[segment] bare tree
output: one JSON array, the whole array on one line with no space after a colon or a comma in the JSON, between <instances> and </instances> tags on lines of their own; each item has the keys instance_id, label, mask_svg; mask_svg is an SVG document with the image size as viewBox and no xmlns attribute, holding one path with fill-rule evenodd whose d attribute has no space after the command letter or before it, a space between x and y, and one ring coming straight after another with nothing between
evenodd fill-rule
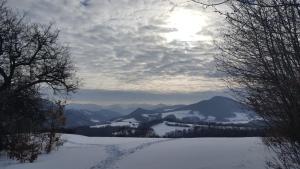
<instances>
[{"instance_id":1,"label":"bare tree","mask_svg":"<svg viewBox=\"0 0 300 169\"><path fill-rule=\"evenodd\" d=\"M0 7L0 84L0 91L11 89L18 91L37 86L43 83L46 84L57 91L64 90L71 91L77 88L77 83L74 78L74 69L70 59L70 56L68 48L59 44L58 40L59 30L52 30L52 25L46 26L38 24L33 24L25 22L25 17L21 15L18 15L11 10L6 8L3 2Z\"/></svg>"},{"instance_id":2,"label":"bare tree","mask_svg":"<svg viewBox=\"0 0 300 169\"><path fill-rule=\"evenodd\" d=\"M220 44L221 55L216 58L218 63L219 69L227 74L226 80L231 88L249 105L260 115L269 126L271 131L269 136L264 139L265 143L273 150L277 153L277 160L268 163L270 168L283 169L293 169L300 168L300 65L300 44L299 40L300 32L300 10L299 1L295 0L256 0L254 5L249 3L229 2L231 8L231 12L226 14L226 19L228 26L224 32L224 41Z\"/></svg>"},{"instance_id":3,"label":"bare tree","mask_svg":"<svg viewBox=\"0 0 300 169\"><path fill-rule=\"evenodd\" d=\"M255 0L191 0L192 2L197 3L206 7L211 7L226 4L234 3L238 3L250 5L263 7L267 7L284 6L300 6L300 4L297 0L295 1L283 1L279 3L275 4L272 3L272 0L266 1L264 1L264 3L259 2Z\"/></svg>"},{"instance_id":4,"label":"bare tree","mask_svg":"<svg viewBox=\"0 0 300 169\"><path fill-rule=\"evenodd\" d=\"M63 127L65 123L64 110L64 105L61 101L57 101L56 103L51 105L50 108L47 109L46 114L47 119L46 120L46 126L48 130L46 133L46 145L45 149L47 153L50 153L54 147L58 147L57 146L62 144L62 142L60 138L60 136L57 132Z\"/></svg>"},{"instance_id":5,"label":"bare tree","mask_svg":"<svg viewBox=\"0 0 300 169\"><path fill-rule=\"evenodd\" d=\"M70 57L69 49L59 43L59 31L53 28L52 24L44 25L31 23L26 17L6 7L6 1L0 0L0 151L4 149L9 153L10 157L15 157L21 161L31 161L35 160L43 147L37 146L41 143L37 141L45 141L43 132L47 122L51 121L51 126L53 130L50 131L49 137L51 144L54 142L53 138L57 138L55 134L55 127L60 126L63 115L62 107L50 110L46 110L45 102L41 97L40 88L45 86L51 88L54 92L67 93L76 90L79 82L75 76L75 70ZM51 146L46 148L48 153L52 148Z\"/></svg>"}]
</instances>

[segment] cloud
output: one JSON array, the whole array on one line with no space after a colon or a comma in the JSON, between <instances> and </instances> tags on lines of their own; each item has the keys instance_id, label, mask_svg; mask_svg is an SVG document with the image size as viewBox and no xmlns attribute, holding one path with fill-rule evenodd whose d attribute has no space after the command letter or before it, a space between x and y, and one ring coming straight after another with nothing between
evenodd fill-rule
<instances>
[{"instance_id":1,"label":"cloud","mask_svg":"<svg viewBox=\"0 0 300 169\"><path fill-rule=\"evenodd\" d=\"M185 8L191 10L195 10L208 17L216 17L208 11L191 5L180 0L175 1L167 0L21 0L11 0L7 3L12 7L27 11L29 17L33 22L46 23L54 21L61 32L61 41L70 47L74 62L78 68L78 74L85 84L81 88L114 90L165 91L163 92L178 91L201 91L219 89L223 87L219 79L223 75L216 71L213 57L217 52L211 42L204 40L190 42L175 40L168 42L164 34L179 31L175 28L166 26L166 20L177 8ZM216 34L215 23L211 22L201 30L197 34L212 37ZM217 22L219 19L212 19Z\"/></svg>"},{"instance_id":2,"label":"cloud","mask_svg":"<svg viewBox=\"0 0 300 169\"><path fill-rule=\"evenodd\" d=\"M157 93L141 91L134 91L112 90L91 90L85 89L80 91L72 96L72 103L90 103L102 105L123 104L133 104L131 103L140 104L145 104L143 103L152 104L158 104L162 103L165 104L189 104L201 101L201 100L208 99L212 97L217 95L222 96L229 96L228 91L224 90L206 91L202 92L172 93Z\"/></svg>"},{"instance_id":3,"label":"cloud","mask_svg":"<svg viewBox=\"0 0 300 169\"><path fill-rule=\"evenodd\" d=\"M90 5L90 0L81 0L80 3L84 6L86 7Z\"/></svg>"}]
</instances>

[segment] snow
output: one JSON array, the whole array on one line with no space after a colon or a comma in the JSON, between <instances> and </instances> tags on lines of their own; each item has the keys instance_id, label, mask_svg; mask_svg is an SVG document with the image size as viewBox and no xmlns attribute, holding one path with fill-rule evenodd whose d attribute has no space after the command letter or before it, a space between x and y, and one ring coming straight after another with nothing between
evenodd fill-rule
<instances>
[{"instance_id":1,"label":"snow","mask_svg":"<svg viewBox=\"0 0 300 169\"><path fill-rule=\"evenodd\" d=\"M138 121L134 118L128 118L130 119L125 119L121 121L127 122L138 123Z\"/></svg>"},{"instance_id":2,"label":"snow","mask_svg":"<svg viewBox=\"0 0 300 169\"><path fill-rule=\"evenodd\" d=\"M201 120L203 120L206 118L202 115L198 113L200 112L193 112L189 110L185 110L181 111L177 111L165 113L162 114L163 119L164 118L170 115L174 115L177 119L182 119L186 117L197 117Z\"/></svg>"},{"instance_id":3,"label":"snow","mask_svg":"<svg viewBox=\"0 0 300 169\"><path fill-rule=\"evenodd\" d=\"M195 125L194 124L184 123L172 122L166 121L165 120L166 124L173 125L182 125L191 127ZM201 125L196 125L199 126Z\"/></svg>"},{"instance_id":4,"label":"snow","mask_svg":"<svg viewBox=\"0 0 300 169\"><path fill-rule=\"evenodd\" d=\"M138 127L139 123L132 122L128 121L122 121L118 122L113 122L112 121L111 126L127 126L134 127Z\"/></svg>"},{"instance_id":5,"label":"snow","mask_svg":"<svg viewBox=\"0 0 300 169\"><path fill-rule=\"evenodd\" d=\"M103 127L110 126L110 124L100 124L102 125L98 125L90 126L90 128L99 128Z\"/></svg>"},{"instance_id":6,"label":"snow","mask_svg":"<svg viewBox=\"0 0 300 169\"><path fill-rule=\"evenodd\" d=\"M216 117L212 116L208 116L206 120L207 121L208 121L212 122L216 120Z\"/></svg>"},{"instance_id":7,"label":"snow","mask_svg":"<svg viewBox=\"0 0 300 169\"><path fill-rule=\"evenodd\" d=\"M214 122L216 121L216 117L212 116L205 116L200 113L201 112L186 110L182 110L184 111L176 111L172 112L162 113L162 117L164 118L168 116L169 115L174 115L177 119L181 119L181 120L186 117L197 117L201 120L204 120L210 122ZM252 120L257 119L259 118L253 118L249 117L249 113L235 112L234 115L235 115L234 117L226 118L227 121L221 122L225 124L230 123L234 123L238 124L247 123L251 121Z\"/></svg>"},{"instance_id":8,"label":"snow","mask_svg":"<svg viewBox=\"0 0 300 169\"><path fill-rule=\"evenodd\" d=\"M139 126L139 122L135 119L133 118L129 118L131 119L125 119L121 121L114 121L109 124L105 124L99 125L90 126L90 128L99 128L109 126L114 126L112 127L121 126L127 126L131 127L136 128Z\"/></svg>"},{"instance_id":9,"label":"snow","mask_svg":"<svg viewBox=\"0 0 300 169\"><path fill-rule=\"evenodd\" d=\"M175 109L171 108L173 109L167 108L162 110L165 111L171 111Z\"/></svg>"},{"instance_id":10,"label":"snow","mask_svg":"<svg viewBox=\"0 0 300 169\"><path fill-rule=\"evenodd\" d=\"M99 158L106 158L107 154L106 156L104 149L105 148L100 145L95 144L91 144L87 142L80 142L76 143L68 142L57 151L55 151L48 155L42 155L35 163L29 164L31 163L22 164L12 161L5 159L5 158L0 160L0 168L3 169L46 169L82 169L87 167L85 166L91 166L95 165L99 162ZM82 137L75 137L78 138L82 140Z\"/></svg>"},{"instance_id":11,"label":"snow","mask_svg":"<svg viewBox=\"0 0 300 169\"><path fill-rule=\"evenodd\" d=\"M142 116L148 118L150 116L147 114L141 114Z\"/></svg>"},{"instance_id":12,"label":"snow","mask_svg":"<svg viewBox=\"0 0 300 169\"><path fill-rule=\"evenodd\" d=\"M181 139L160 143L162 144L156 144L148 148L133 154L125 159L120 160L118 164L119 169L132 169L136 168L149 169L182 169L186 168L191 169L262 169L265 165L264 160L267 155L261 142L256 138L201 138L203 139L196 138L194 139Z\"/></svg>"},{"instance_id":13,"label":"snow","mask_svg":"<svg viewBox=\"0 0 300 169\"><path fill-rule=\"evenodd\" d=\"M253 119L249 118L248 114L244 113L236 112L234 113L235 115L235 117L228 118L226 119L230 121L228 122L223 122L226 123L247 123L251 121Z\"/></svg>"},{"instance_id":14,"label":"snow","mask_svg":"<svg viewBox=\"0 0 300 169\"><path fill-rule=\"evenodd\" d=\"M99 120L95 119L90 119L90 121L96 123L101 122Z\"/></svg>"},{"instance_id":15,"label":"snow","mask_svg":"<svg viewBox=\"0 0 300 169\"><path fill-rule=\"evenodd\" d=\"M194 138L174 139L152 138L121 138L93 137L93 138L75 135L62 135L66 142L60 149L47 155L41 155L39 159L33 163L20 164L15 161L4 158L0 158L0 168L3 169L118 169L182 169L186 168L191 169L260 169L265 167L265 158L269 157L269 153L262 144L260 138Z\"/></svg>"},{"instance_id":16,"label":"snow","mask_svg":"<svg viewBox=\"0 0 300 169\"><path fill-rule=\"evenodd\" d=\"M186 129L186 130L191 128L192 127L187 127L175 126L171 126L166 124L171 122L167 122L165 121L162 123L160 123L151 127L157 135L162 136L164 136L166 133L178 130L182 130L181 131L185 129Z\"/></svg>"},{"instance_id":17,"label":"snow","mask_svg":"<svg viewBox=\"0 0 300 169\"><path fill-rule=\"evenodd\" d=\"M88 115L92 115L92 112L85 110L84 109L83 114Z\"/></svg>"}]
</instances>

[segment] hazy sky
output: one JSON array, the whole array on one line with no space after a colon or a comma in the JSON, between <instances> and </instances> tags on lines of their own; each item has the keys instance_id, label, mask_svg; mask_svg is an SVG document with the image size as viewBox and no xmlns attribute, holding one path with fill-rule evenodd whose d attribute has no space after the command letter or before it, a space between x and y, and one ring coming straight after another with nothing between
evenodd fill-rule
<instances>
[{"instance_id":1,"label":"hazy sky","mask_svg":"<svg viewBox=\"0 0 300 169\"><path fill-rule=\"evenodd\" d=\"M75 100L96 103L117 103L126 102L173 103L183 101L179 98L184 94L185 102L193 101L202 98L201 93L212 96L222 92L224 86L220 80L221 74L217 72L213 58L217 51L212 43L218 36L218 30L222 24L222 17L213 12L212 9L204 9L200 6L188 0L7 0L10 6L27 12L28 17L34 22L45 23L54 22L57 28L61 30L61 41L70 47L73 59L78 71L78 75L82 80L81 92L75 96ZM161 100L154 97L150 100L147 95L161 95ZM141 93L133 99L131 93ZM128 100L122 100L120 96L128 96ZM174 97L174 101L170 101L170 96ZM98 99L93 99L98 92ZM85 94L91 91L90 97Z\"/></svg>"}]
</instances>

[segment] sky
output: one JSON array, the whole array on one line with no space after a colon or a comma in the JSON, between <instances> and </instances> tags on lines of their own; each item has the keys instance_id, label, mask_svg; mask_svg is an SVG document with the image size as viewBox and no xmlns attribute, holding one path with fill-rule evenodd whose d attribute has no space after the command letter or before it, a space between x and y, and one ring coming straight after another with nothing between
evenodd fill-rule
<instances>
[{"instance_id":1,"label":"sky","mask_svg":"<svg viewBox=\"0 0 300 169\"><path fill-rule=\"evenodd\" d=\"M50 22L54 23L56 28L60 30L60 40L63 45L69 46L73 61L76 67L78 77L82 80L79 92L72 97L72 101L76 102L102 104L131 103L148 103L155 104L162 103L166 104L189 103L217 95L225 95L226 87L221 79L223 75L216 70L214 58L218 51L213 42L220 37L218 32L223 23L223 18L211 9L205 8L188 0L8 0L8 5L17 10L26 12L28 19L33 22L46 24Z\"/></svg>"}]
</instances>

